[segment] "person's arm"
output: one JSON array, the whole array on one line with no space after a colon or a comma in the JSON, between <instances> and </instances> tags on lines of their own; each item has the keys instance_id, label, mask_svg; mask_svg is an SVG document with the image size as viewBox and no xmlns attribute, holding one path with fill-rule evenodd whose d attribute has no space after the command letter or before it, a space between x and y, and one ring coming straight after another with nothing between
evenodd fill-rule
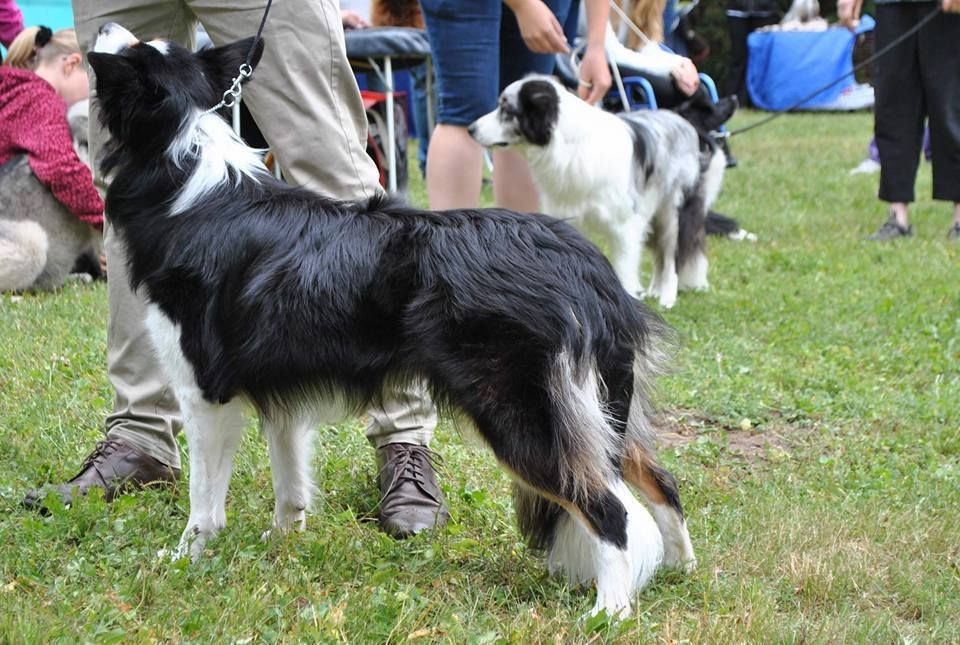
<instances>
[{"instance_id":1,"label":"person's arm","mask_svg":"<svg viewBox=\"0 0 960 645\"><path fill-rule=\"evenodd\" d=\"M369 27L371 25L360 14L352 10L341 10L341 18L343 29L361 29Z\"/></svg>"},{"instance_id":2,"label":"person's arm","mask_svg":"<svg viewBox=\"0 0 960 645\"><path fill-rule=\"evenodd\" d=\"M19 128L16 145L27 152L30 166L39 181L49 187L54 196L83 222L98 227L102 226L104 206L101 198L94 186L91 170L81 162L74 149L68 123L62 111L55 106L39 100L31 109L31 127Z\"/></svg>"},{"instance_id":3,"label":"person's arm","mask_svg":"<svg viewBox=\"0 0 960 645\"><path fill-rule=\"evenodd\" d=\"M960 0L943 0L942 7L943 12L955 13L960 13Z\"/></svg>"},{"instance_id":4,"label":"person's arm","mask_svg":"<svg viewBox=\"0 0 960 645\"><path fill-rule=\"evenodd\" d=\"M837 5L837 13L840 24L852 30L856 28L859 24L859 20L861 12L863 0L838 0ZM945 3L951 0L944 0Z\"/></svg>"},{"instance_id":5,"label":"person's arm","mask_svg":"<svg viewBox=\"0 0 960 645\"><path fill-rule=\"evenodd\" d=\"M536 53L565 53L569 50L562 27L551 9L541 0L502 0L516 16L521 35L528 49Z\"/></svg>"},{"instance_id":6,"label":"person's arm","mask_svg":"<svg viewBox=\"0 0 960 645\"><path fill-rule=\"evenodd\" d=\"M22 13L16 4L13 0L0 0L0 42L3 46L8 48L17 35L24 29L24 23Z\"/></svg>"},{"instance_id":7,"label":"person's arm","mask_svg":"<svg viewBox=\"0 0 960 645\"><path fill-rule=\"evenodd\" d=\"M578 89L579 96L590 103L595 104L606 94L611 85L612 81L606 56L605 40L609 22L609 7L608 0L585 0L584 6L587 23L587 46L580 67L580 85Z\"/></svg>"}]
</instances>

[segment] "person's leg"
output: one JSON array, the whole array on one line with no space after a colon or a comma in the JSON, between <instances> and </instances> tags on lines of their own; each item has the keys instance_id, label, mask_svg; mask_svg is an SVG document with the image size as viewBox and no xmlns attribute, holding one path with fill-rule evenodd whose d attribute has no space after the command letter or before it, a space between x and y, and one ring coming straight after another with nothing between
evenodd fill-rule
<instances>
[{"instance_id":1,"label":"person's leg","mask_svg":"<svg viewBox=\"0 0 960 645\"><path fill-rule=\"evenodd\" d=\"M380 191L376 166L365 152L367 122L355 78L346 57L343 33L338 4L332 0L300 1L273 3L264 30L264 52L255 72L243 88L243 98L279 163L287 181L339 199L358 199L372 196ZM228 4L218 0L189 0L189 7L204 26L216 46L255 35L266 5L265 0L242 0Z\"/></svg>"},{"instance_id":2,"label":"person's leg","mask_svg":"<svg viewBox=\"0 0 960 645\"><path fill-rule=\"evenodd\" d=\"M417 134L418 144L417 161L422 175L425 180L427 152L431 135L428 114L428 102L433 99L427 95L427 75L430 71L425 64L410 69L412 84L413 100L412 113L414 126Z\"/></svg>"},{"instance_id":3,"label":"person's leg","mask_svg":"<svg viewBox=\"0 0 960 645\"><path fill-rule=\"evenodd\" d=\"M180 415L175 397L158 362L144 324L145 300L130 290L123 247L113 232L107 212L104 243L110 269L108 288L109 311L107 357L108 375L116 394L114 409L106 421L108 437L120 439L168 465L179 468L181 456L173 436L181 429ZM193 38L193 27L182 6L175 2L166 1L147 3L135 1L96 3L74 0L74 9L77 35L83 52L91 50L99 27L106 22L117 22L145 39L159 37L187 43ZM96 159L108 135L99 125L95 100L91 103L89 151L91 159ZM102 185L103 179L95 165L95 179Z\"/></svg>"},{"instance_id":4,"label":"person's leg","mask_svg":"<svg viewBox=\"0 0 960 645\"><path fill-rule=\"evenodd\" d=\"M112 499L121 483L140 484L173 479L179 475L180 455L175 436L181 429L180 411L167 379L157 360L144 323L145 300L130 289L123 246L114 234L107 213L104 242L110 273L108 291L107 374L115 393L114 408L106 420L106 438L85 461L79 474L56 489L65 503L70 501L73 490L82 493L91 487L105 488L107 499ZM73 7L77 35L82 52L91 50L100 26L107 22L117 22L145 39L159 37L185 42L192 36L183 8L176 2L166 0L150 3L128 0L94 3L87 0L74 0ZM92 101L90 111L89 156L96 161L108 134L100 128L96 112L96 101ZM23 503L33 507L42 503L44 490L29 491ZM103 178L94 162L94 178L101 189L105 188ZM89 70L92 96L95 85L94 74Z\"/></svg>"},{"instance_id":5,"label":"person's leg","mask_svg":"<svg viewBox=\"0 0 960 645\"><path fill-rule=\"evenodd\" d=\"M746 89L747 35L749 34L749 19L727 15L727 20L730 43L730 57L727 70L725 86L727 95L737 95L741 105L747 107L751 105L748 93Z\"/></svg>"},{"instance_id":6,"label":"person's leg","mask_svg":"<svg viewBox=\"0 0 960 645\"><path fill-rule=\"evenodd\" d=\"M430 209L475 208L479 201L483 164L483 150L467 133L466 127L496 106L498 88L496 72L499 58L499 28L501 12L500 0L463 0L459 2L442 2L438 0L422 0L421 4L433 55L437 94L437 126L432 134L427 157L427 186Z\"/></svg>"},{"instance_id":7,"label":"person's leg","mask_svg":"<svg viewBox=\"0 0 960 645\"><path fill-rule=\"evenodd\" d=\"M259 65L243 92L243 98L277 158L288 181L340 199L362 199L380 192L378 169L365 151L367 122L356 81L346 56L338 3L332 0L301 0L273 4L264 31L265 49ZM443 522L448 514L428 460L422 462L436 425L436 412L424 386L418 384L387 394L384 408L369 410L371 420L367 433L384 467L398 474L398 482L381 482L381 526L393 535L404 536ZM189 4L217 46L255 34L265 6L265 0L244 0L225 8L219 0L193 0ZM405 476L410 467L430 480L423 484Z\"/></svg>"},{"instance_id":8,"label":"person's leg","mask_svg":"<svg viewBox=\"0 0 960 645\"><path fill-rule=\"evenodd\" d=\"M881 163L879 199L890 203L888 221L870 239L881 241L910 234L907 205L914 200L914 183L920 159L926 105L921 78L918 50L918 37L914 35L898 46L898 56L887 57L877 68L875 79L876 100L875 105L875 136ZM876 48L880 49L900 36L916 23L917 15L916 7L910 3L877 6Z\"/></svg>"},{"instance_id":9,"label":"person's leg","mask_svg":"<svg viewBox=\"0 0 960 645\"><path fill-rule=\"evenodd\" d=\"M498 149L493 152L493 185L495 202L498 206L522 212L535 212L540 210L539 193L526 160L517 152L505 149ZM555 66L555 54L537 54L530 51L523 41L515 15L506 5L503 10L500 31L499 91L530 73L552 74ZM547 4L554 13L561 25L565 24L572 0L545 0Z\"/></svg>"},{"instance_id":10,"label":"person's leg","mask_svg":"<svg viewBox=\"0 0 960 645\"><path fill-rule=\"evenodd\" d=\"M949 234L951 239L960 239L960 143L960 75L957 71L956 43L960 41L960 15L942 13L919 32L919 52L920 68L929 119L930 136L933 170L933 199L954 202L953 217ZM934 2L920 10L921 16L935 8Z\"/></svg>"}]
</instances>

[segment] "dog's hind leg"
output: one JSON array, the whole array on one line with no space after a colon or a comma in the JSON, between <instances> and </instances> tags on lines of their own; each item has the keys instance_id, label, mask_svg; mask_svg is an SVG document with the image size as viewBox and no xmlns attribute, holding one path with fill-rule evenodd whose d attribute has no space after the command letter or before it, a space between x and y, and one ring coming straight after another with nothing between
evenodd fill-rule
<instances>
[{"instance_id":1,"label":"dog's hind leg","mask_svg":"<svg viewBox=\"0 0 960 645\"><path fill-rule=\"evenodd\" d=\"M640 278L640 272L645 233L644 227L637 225L637 219L631 218L612 227L609 242L611 257L611 262L625 290L633 296L642 297L644 292Z\"/></svg>"},{"instance_id":2,"label":"dog's hind leg","mask_svg":"<svg viewBox=\"0 0 960 645\"><path fill-rule=\"evenodd\" d=\"M311 467L314 441L311 419L304 417L289 417L282 415L275 417L263 417L263 430L268 442L275 499L275 509L273 521L273 530L284 533L294 529L301 530L305 529L305 512L309 507L314 489L311 474ZM266 531L264 538L269 535L271 531Z\"/></svg>"},{"instance_id":3,"label":"dog's hind leg","mask_svg":"<svg viewBox=\"0 0 960 645\"><path fill-rule=\"evenodd\" d=\"M706 255L702 250L698 250L680 266L679 273L679 288L700 291L704 291L708 289L709 285L707 277L708 271L708 260Z\"/></svg>"},{"instance_id":4,"label":"dog's hind leg","mask_svg":"<svg viewBox=\"0 0 960 645\"><path fill-rule=\"evenodd\" d=\"M226 526L225 503L231 474L234 455L244 430L243 406L239 398L222 405L210 403L204 400L198 391L184 391L178 388L178 397L183 414L189 452L190 471L189 475L190 509L189 519L178 546L173 555L174 559L189 555L194 562L199 558L207 541Z\"/></svg>"},{"instance_id":5,"label":"dog's hind leg","mask_svg":"<svg viewBox=\"0 0 960 645\"><path fill-rule=\"evenodd\" d=\"M638 490L645 499L650 508L663 539L664 551L664 565L672 567L677 567L689 572L696 567L696 559L687 528L676 480L671 474L659 465L653 457L637 443L628 444L624 461L624 478Z\"/></svg>"},{"instance_id":6,"label":"dog's hind leg","mask_svg":"<svg viewBox=\"0 0 960 645\"><path fill-rule=\"evenodd\" d=\"M486 400L487 411L477 419L480 432L488 439L498 458L518 483L515 494L520 528L532 546L550 549L549 564L552 573L564 572L573 584L596 581L597 600L592 612L605 611L613 617L629 615L632 597L653 575L663 556L662 538L649 512L637 501L622 480L617 466L622 438L608 425L599 397L598 377L590 369L579 379L565 357L561 356L548 381L548 394L535 394L537 387L521 396L515 391L501 391Z\"/></svg>"},{"instance_id":7,"label":"dog's hind leg","mask_svg":"<svg viewBox=\"0 0 960 645\"><path fill-rule=\"evenodd\" d=\"M658 221L654 234L656 236L653 242L656 247L656 265L649 295L657 298L660 305L665 308L671 308L675 304L679 285L676 260L678 228L677 215L675 207L667 204L657 215Z\"/></svg>"}]
</instances>

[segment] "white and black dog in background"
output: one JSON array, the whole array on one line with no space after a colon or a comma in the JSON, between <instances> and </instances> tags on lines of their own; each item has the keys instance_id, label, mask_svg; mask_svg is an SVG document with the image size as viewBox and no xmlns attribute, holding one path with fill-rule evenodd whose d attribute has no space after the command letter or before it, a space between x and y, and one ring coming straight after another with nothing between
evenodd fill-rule
<instances>
[{"instance_id":1,"label":"white and black dog in background","mask_svg":"<svg viewBox=\"0 0 960 645\"><path fill-rule=\"evenodd\" d=\"M682 117L667 110L641 111L615 115L593 107L566 90L555 78L534 74L511 84L501 94L497 108L473 123L468 130L482 146L513 146L525 156L540 191L542 211L555 217L568 218L601 240L627 292L655 297L664 308L674 306L679 288L702 290L708 288L705 225L707 212L719 193L726 161L722 151L715 145L702 155L697 130ZM639 278L642 248L646 244L654 250L653 271L649 289L644 292Z\"/></svg>"},{"instance_id":2,"label":"white and black dog in background","mask_svg":"<svg viewBox=\"0 0 960 645\"><path fill-rule=\"evenodd\" d=\"M243 411L247 402L257 410L269 448L276 499L273 527L280 532L303 527L311 495L311 429L321 420L367 409L396 383L425 378L436 401L466 413L514 481L519 529L533 546L550 550L549 565L577 582L597 581L596 611L627 614L633 593L647 582L660 564L691 567L694 559L674 478L657 464L650 439L648 390L665 350L665 325L622 288L606 258L574 228L550 217L497 210L421 211L379 197L357 202L338 201L276 181L219 115L206 112L219 98L252 45L252 39L193 54L171 41L141 42L119 25L107 24L88 59L95 72L101 120L111 134L102 168L113 175L106 202L113 226L126 246L131 284L148 300L147 326L182 407L190 454L190 516L175 555L199 557L206 541L226 525L224 509L233 455L244 428ZM647 499L650 511L633 496L628 481Z\"/></svg>"}]
</instances>

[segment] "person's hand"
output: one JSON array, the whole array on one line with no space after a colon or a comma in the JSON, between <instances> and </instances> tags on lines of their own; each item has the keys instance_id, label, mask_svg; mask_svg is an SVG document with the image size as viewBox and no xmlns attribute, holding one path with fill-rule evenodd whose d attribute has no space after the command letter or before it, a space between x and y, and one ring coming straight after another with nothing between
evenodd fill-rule
<instances>
[{"instance_id":1,"label":"person's hand","mask_svg":"<svg viewBox=\"0 0 960 645\"><path fill-rule=\"evenodd\" d=\"M943 0L942 9L944 12L955 13L960 13L960 0Z\"/></svg>"},{"instance_id":2,"label":"person's hand","mask_svg":"<svg viewBox=\"0 0 960 645\"><path fill-rule=\"evenodd\" d=\"M107 271L107 258L105 253L99 253L99 259L100 269L102 274L106 275Z\"/></svg>"},{"instance_id":3,"label":"person's hand","mask_svg":"<svg viewBox=\"0 0 960 645\"><path fill-rule=\"evenodd\" d=\"M610 88L612 81L604 49L602 46L588 46L586 51L580 63L578 94L580 98L591 104L595 104L600 101Z\"/></svg>"},{"instance_id":4,"label":"person's hand","mask_svg":"<svg viewBox=\"0 0 960 645\"><path fill-rule=\"evenodd\" d=\"M569 50L563 30L552 10L540 0L516 0L508 4L516 16L521 35L529 50L536 53L565 53Z\"/></svg>"},{"instance_id":5,"label":"person's hand","mask_svg":"<svg viewBox=\"0 0 960 645\"><path fill-rule=\"evenodd\" d=\"M700 83L700 78L696 67L690 59L685 57L680 59L676 66L671 70L671 74L680 92L686 96L692 96L698 88Z\"/></svg>"},{"instance_id":6,"label":"person's hand","mask_svg":"<svg viewBox=\"0 0 960 645\"><path fill-rule=\"evenodd\" d=\"M837 13L840 24L851 30L855 29L859 25L859 21L863 0L838 0L837 5ZM951 0L944 0L945 3Z\"/></svg>"},{"instance_id":7,"label":"person's hand","mask_svg":"<svg viewBox=\"0 0 960 645\"><path fill-rule=\"evenodd\" d=\"M361 16L357 12L350 10L341 10L341 16L342 24L345 29L359 29L369 27L369 23Z\"/></svg>"}]
</instances>

